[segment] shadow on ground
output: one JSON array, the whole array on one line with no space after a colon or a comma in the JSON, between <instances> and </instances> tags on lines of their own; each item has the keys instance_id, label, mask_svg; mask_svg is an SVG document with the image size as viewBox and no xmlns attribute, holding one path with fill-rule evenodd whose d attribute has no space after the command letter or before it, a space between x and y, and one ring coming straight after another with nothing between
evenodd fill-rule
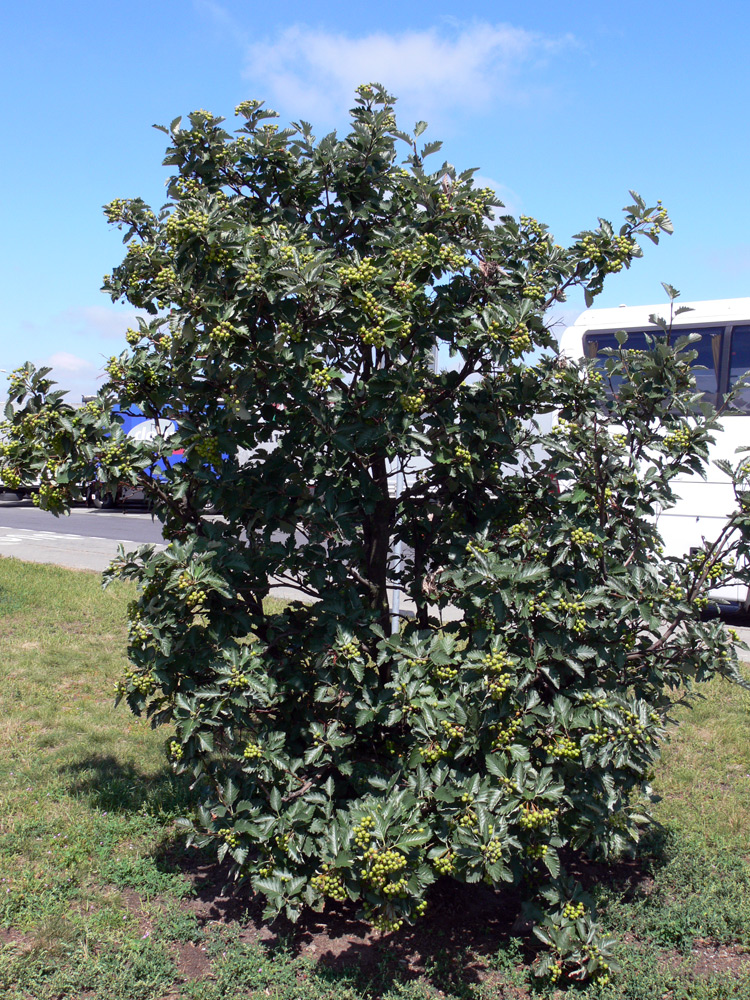
<instances>
[{"instance_id":1,"label":"shadow on ground","mask_svg":"<svg viewBox=\"0 0 750 1000\"><path fill-rule=\"evenodd\" d=\"M232 882L228 866L217 863L214 851L189 848L169 837L151 857L159 872L182 874L192 886L192 897L181 900L179 906L193 914L201 931L212 937L226 937L241 946L262 946L272 951L278 948L315 961L319 976L363 990L376 986L383 991L420 976L437 989L469 1000L478 997L481 984L495 981L518 986L518 997L528 996L532 986L528 971L541 947L522 918L522 893L516 886L495 890L483 884L465 885L443 878L429 889L427 914L413 926L387 935L374 930L357 917L357 904L328 904L323 914L307 910L295 925L286 919L264 920L262 899L246 884ZM133 812L169 818L190 813L191 803L187 786L167 768L149 775L110 756L93 756L66 767L72 793L85 796L92 806L108 812ZM625 898L640 893L664 860L665 838L657 828L644 839L639 857L610 864L597 863L573 854L565 858L566 870L591 890L606 884Z\"/></svg>"},{"instance_id":2,"label":"shadow on ground","mask_svg":"<svg viewBox=\"0 0 750 1000\"><path fill-rule=\"evenodd\" d=\"M191 809L192 804L185 780L166 767L154 773L146 773L129 763L124 763L109 755L92 755L62 768L61 772L70 778L69 790L73 795L85 797L92 807L108 812L125 813L129 812L162 815L184 814Z\"/></svg>"}]
</instances>

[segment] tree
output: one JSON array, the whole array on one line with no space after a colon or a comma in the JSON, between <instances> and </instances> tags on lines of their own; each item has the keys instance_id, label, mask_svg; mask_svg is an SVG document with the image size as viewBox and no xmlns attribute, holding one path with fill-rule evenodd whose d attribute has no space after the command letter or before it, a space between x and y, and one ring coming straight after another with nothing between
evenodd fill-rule
<instances>
[{"instance_id":1,"label":"tree","mask_svg":"<svg viewBox=\"0 0 750 1000\"><path fill-rule=\"evenodd\" d=\"M663 558L653 516L657 505L669 506L676 474L702 468L716 415L696 398L689 338L655 337L652 352L615 351L603 366L559 360L544 314L575 285L592 301L606 277L642 254L637 241L671 231L666 211L635 196L617 233L605 220L563 249L535 219L502 215L495 195L447 163L429 172L424 161L440 147L397 129L392 98L376 85L359 87L349 135L316 140L305 121L280 130L259 101L237 106L243 124L235 136L205 110L171 122L166 164L175 167L167 206L156 214L138 199L108 204L107 219L125 230L126 258L104 282L114 301L124 299L145 313L93 403L73 409L43 371L25 365L11 377L4 481L41 478L40 505L60 513L94 480L105 491L124 481L144 487L170 544L120 555L111 572L137 581L138 596L130 611L129 667L118 691L134 711L172 729L167 751L176 771L189 776L197 799L190 836L210 844L267 899L269 915L353 898L378 927L391 931L424 912L426 890L437 877L526 885L538 936L549 945L540 974L606 975L612 942L600 940L592 900L564 872L559 853L574 849L607 856L637 842L650 780L674 698L717 672L739 681L732 642L720 623L699 620L708 584L732 572L735 556L747 554L746 467L733 470L741 507L724 538L690 562ZM118 410L133 405L158 424L159 437L142 443L124 436ZM389 589L393 585L417 610L392 628ZM275 580L296 588L300 598L279 609L265 601ZM434 372L430 357L439 344L456 359L449 371ZM541 435L534 418L556 409L560 417L552 435Z\"/></svg>"}]
</instances>

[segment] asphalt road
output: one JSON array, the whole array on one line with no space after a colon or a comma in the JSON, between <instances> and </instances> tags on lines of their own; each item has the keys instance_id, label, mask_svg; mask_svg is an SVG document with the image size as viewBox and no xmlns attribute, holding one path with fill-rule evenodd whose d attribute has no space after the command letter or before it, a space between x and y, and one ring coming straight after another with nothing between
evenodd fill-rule
<instances>
[{"instance_id":1,"label":"asphalt road","mask_svg":"<svg viewBox=\"0 0 750 1000\"><path fill-rule=\"evenodd\" d=\"M56 517L48 512L37 509L30 500L19 501L7 499L8 494L0 494L0 527L11 529L22 529L36 531L46 531L62 534L140 542L162 542L161 525L141 507L127 507L123 510L99 510L94 508L76 507L68 515Z\"/></svg>"},{"instance_id":2,"label":"asphalt road","mask_svg":"<svg viewBox=\"0 0 750 1000\"><path fill-rule=\"evenodd\" d=\"M55 564L74 569L85 569L101 572L108 566L121 543L128 549L144 543L163 543L160 524L142 509L132 508L124 510L104 511L77 507L69 515L57 518L47 512L38 510L29 500L20 501L9 499L7 494L0 494L0 555L13 556L29 561Z\"/></svg>"}]
</instances>

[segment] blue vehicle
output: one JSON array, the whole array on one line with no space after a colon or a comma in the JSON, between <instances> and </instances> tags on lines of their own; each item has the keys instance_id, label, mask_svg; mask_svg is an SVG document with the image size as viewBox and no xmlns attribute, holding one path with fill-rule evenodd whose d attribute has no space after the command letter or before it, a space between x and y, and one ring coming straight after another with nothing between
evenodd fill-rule
<instances>
[{"instance_id":1,"label":"blue vehicle","mask_svg":"<svg viewBox=\"0 0 750 1000\"><path fill-rule=\"evenodd\" d=\"M137 406L130 406L127 410L115 411L122 421L122 427L125 435L138 441L150 441L159 434L167 438L176 431L176 424L172 421L157 423L152 419L145 417ZM86 500L88 506L103 509L107 509L124 504L127 501L141 501L146 498L143 490L128 483L123 483L118 486L114 494L110 491L104 491L100 483L95 481L87 485ZM184 460L184 450L176 449L169 458L170 464ZM91 397L83 397L83 402L87 402ZM159 465L164 467L164 462L160 460Z\"/></svg>"}]
</instances>

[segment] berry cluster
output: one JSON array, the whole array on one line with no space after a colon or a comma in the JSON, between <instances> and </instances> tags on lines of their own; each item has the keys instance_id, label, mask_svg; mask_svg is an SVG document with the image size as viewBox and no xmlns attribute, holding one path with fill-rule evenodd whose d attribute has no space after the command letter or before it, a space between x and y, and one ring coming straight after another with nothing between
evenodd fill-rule
<instances>
[{"instance_id":1,"label":"berry cluster","mask_svg":"<svg viewBox=\"0 0 750 1000\"><path fill-rule=\"evenodd\" d=\"M491 550L489 545L480 545L474 541L469 541L464 550L470 555L488 554Z\"/></svg>"},{"instance_id":2,"label":"berry cluster","mask_svg":"<svg viewBox=\"0 0 750 1000\"><path fill-rule=\"evenodd\" d=\"M521 813L519 821L522 828L529 830L536 830L548 826L551 821L556 817L558 810L545 807L541 809L532 803L530 804L524 804L521 809Z\"/></svg>"},{"instance_id":3,"label":"berry cluster","mask_svg":"<svg viewBox=\"0 0 750 1000\"><path fill-rule=\"evenodd\" d=\"M603 553L603 543L599 540L594 532L588 531L579 527L571 529L570 538L572 543L587 551L592 555L600 557Z\"/></svg>"},{"instance_id":4,"label":"berry cluster","mask_svg":"<svg viewBox=\"0 0 750 1000\"><path fill-rule=\"evenodd\" d=\"M511 339L511 354L515 357L519 357L532 348L532 338L525 323L521 323L516 328Z\"/></svg>"},{"instance_id":5,"label":"berry cluster","mask_svg":"<svg viewBox=\"0 0 750 1000\"><path fill-rule=\"evenodd\" d=\"M214 244L206 251L205 256L206 262L218 265L224 267L228 266L233 260L233 251L228 247L224 247Z\"/></svg>"},{"instance_id":6,"label":"berry cluster","mask_svg":"<svg viewBox=\"0 0 750 1000\"><path fill-rule=\"evenodd\" d=\"M433 866L438 875L445 876L453 874L455 870L455 855L450 849L443 854L433 859Z\"/></svg>"},{"instance_id":7,"label":"berry cluster","mask_svg":"<svg viewBox=\"0 0 750 1000\"><path fill-rule=\"evenodd\" d=\"M129 201L117 198L112 200L111 202L104 206L104 212L108 222L112 223L122 221L125 214L129 206Z\"/></svg>"},{"instance_id":8,"label":"berry cluster","mask_svg":"<svg viewBox=\"0 0 750 1000\"><path fill-rule=\"evenodd\" d=\"M494 737L492 747L493 751L503 749L511 745L516 735L523 726L522 714L518 713L513 719L509 719L504 725L497 723L493 724Z\"/></svg>"},{"instance_id":9,"label":"berry cluster","mask_svg":"<svg viewBox=\"0 0 750 1000\"><path fill-rule=\"evenodd\" d=\"M467 199L466 206L474 215L482 216L488 212L489 206L496 196L495 192L490 188L481 188L474 191L475 197Z\"/></svg>"},{"instance_id":10,"label":"berry cluster","mask_svg":"<svg viewBox=\"0 0 750 1000\"><path fill-rule=\"evenodd\" d=\"M547 975L552 984L557 983L562 976L563 968L562 962L558 960L558 961L552 964L548 969Z\"/></svg>"},{"instance_id":11,"label":"berry cluster","mask_svg":"<svg viewBox=\"0 0 750 1000\"><path fill-rule=\"evenodd\" d=\"M690 448L691 436L690 430L688 426L683 426L666 435L663 440L664 447L671 452L681 453L686 451Z\"/></svg>"},{"instance_id":12,"label":"berry cluster","mask_svg":"<svg viewBox=\"0 0 750 1000\"><path fill-rule=\"evenodd\" d=\"M359 264L353 265L342 265L338 272L342 285L366 284L381 274L381 270L369 259L364 259Z\"/></svg>"},{"instance_id":13,"label":"berry cluster","mask_svg":"<svg viewBox=\"0 0 750 1000\"><path fill-rule=\"evenodd\" d=\"M263 863L258 866L257 871L259 876L263 878L271 876L274 870L274 862L273 857L269 855Z\"/></svg>"},{"instance_id":14,"label":"berry cluster","mask_svg":"<svg viewBox=\"0 0 750 1000\"><path fill-rule=\"evenodd\" d=\"M730 561L725 561L717 560L711 565L706 574L706 579L711 582L716 582L726 575L732 572L734 568ZM694 572L698 572L702 571L707 555L704 551L700 551L695 554L691 560L691 568Z\"/></svg>"},{"instance_id":15,"label":"berry cluster","mask_svg":"<svg viewBox=\"0 0 750 1000\"><path fill-rule=\"evenodd\" d=\"M48 482L44 482L40 484L37 492L32 495L32 502L37 506L41 506L47 509L61 508L68 497L68 490L64 487L56 486Z\"/></svg>"},{"instance_id":16,"label":"berry cluster","mask_svg":"<svg viewBox=\"0 0 750 1000\"><path fill-rule=\"evenodd\" d=\"M113 380L118 381L125 377L125 368L116 357L111 357L108 361L105 367L105 370Z\"/></svg>"},{"instance_id":17,"label":"berry cluster","mask_svg":"<svg viewBox=\"0 0 750 1000\"><path fill-rule=\"evenodd\" d=\"M221 453L217 437L205 437L199 439L194 446L195 453L201 458L208 462L217 463L221 460Z\"/></svg>"},{"instance_id":18,"label":"berry cluster","mask_svg":"<svg viewBox=\"0 0 750 1000\"><path fill-rule=\"evenodd\" d=\"M373 327L361 326L359 329L359 336L362 342L367 346L378 348L382 348L385 342L386 331L382 324L378 324Z\"/></svg>"},{"instance_id":19,"label":"berry cluster","mask_svg":"<svg viewBox=\"0 0 750 1000\"><path fill-rule=\"evenodd\" d=\"M188 178L176 177L173 182L173 186L176 194L182 198L196 197L200 192L201 187L199 181L194 178Z\"/></svg>"},{"instance_id":20,"label":"berry cluster","mask_svg":"<svg viewBox=\"0 0 750 1000\"><path fill-rule=\"evenodd\" d=\"M143 644L149 640L150 634L148 630L139 619L141 615L139 610L132 615L128 624L129 635L132 642L137 642Z\"/></svg>"},{"instance_id":21,"label":"berry cluster","mask_svg":"<svg viewBox=\"0 0 750 1000\"><path fill-rule=\"evenodd\" d=\"M227 682L227 686L231 689L238 689L247 687L248 683L247 675L245 674L236 667L232 667L230 677Z\"/></svg>"},{"instance_id":22,"label":"berry cluster","mask_svg":"<svg viewBox=\"0 0 750 1000\"><path fill-rule=\"evenodd\" d=\"M362 308L366 315L375 320L381 325L385 317L386 313L385 307L378 302L373 292L369 290L362 291L361 300Z\"/></svg>"},{"instance_id":23,"label":"berry cluster","mask_svg":"<svg viewBox=\"0 0 750 1000\"><path fill-rule=\"evenodd\" d=\"M522 228L528 236L540 238L544 237L546 232L546 227L534 218L526 215L520 215L519 220Z\"/></svg>"},{"instance_id":24,"label":"berry cluster","mask_svg":"<svg viewBox=\"0 0 750 1000\"><path fill-rule=\"evenodd\" d=\"M525 849L526 856L533 859L541 859L545 857L548 852L548 844L529 844Z\"/></svg>"},{"instance_id":25,"label":"berry cluster","mask_svg":"<svg viewBox=\"0 0 750 1000\"><path fill-rule=\"evenodd\" d=\"M180 761L183 756L183 749L180 743L175 740L169 742L168 751L169 755L173 761Z\"/></svg>"},{"instance_id":26,"label":"berry cluster","mask_svg":"<svg viewBox=\"0 0 750 1000\"><path fill-rule=\"evenodd\" d=\"M437 680L443 683L449 682L453 680L457 677L459 672L458 668L450 664L440 664L438 665L433 665L432 671Z\"/></svg>"},{"instance_id":27,"label":"berry cluster","mask_svg":"<svg viewBox=\"0 0 750 1000\"><path fill-rule=\"evenodd\" d=\"M598 725L589 737L590 743L595 746L601 746L607 743L615 743L621 741L627 741L633 746L644 740L645 728L635 714L628 710L620 708L619 713L623 720L622 724L611 729ZM651 737L645 736L646 741L650 741ZM659 721L657 716L651 721Z\"/></svg>"},{"instance_id":28,"label":"berry cluster","mask_svg":"<svg viewBox=\"0 0 750 1000\"><path fill-rule=\"evenodd\" d=\"M536 281L532 281L524 286L522 293L524 297L533 301L539 301L544 300L546 292L543 286Z\"/></svg>"},{"instance_id":29,"label":"berry cluster","mask_svg":"<svg viewBox=\"0 0 750 1000\"><path fill-rule=\"evenodd\" d=\"M482 658L486 673L490 675L488 679L488 690L492 700L500 700L513 685L514 679L512 675L506 671L512 664L512 658L502 650L497 650Z\"/></svg>"},{"instance_id":30,"label":"berry cluster","mask_svg":"<svg viewBox=\"0 0 750 1000\"><path fill-rule=\"evenodd\" d=\"M131 328L127 328L125 336L126 342L132 347L136 346L140 341L142 336L140 332L135 330Z\"/></svg>"},{"instance_id":31,"label":"berry cluster","mask_svg":"<svg viewBox=\"0 0 750 1000\"><path fill-rule=\"evenodd\" d=\"M236 327L228 321L222 321L215 326L209 333L210 338L220 343L224 343L230 341L238 332Z\"/></svg>"},{"instance_id":32,"label":"berry cluster","mask_svg":"<svg viewBox=\"0 0 750 1000\"><path fill-rule=\"evenodd\" d=\"M465 727L445 719L441 720L441 725L444 730L445 734L449 740L460 740L463 738L465 731Z\"/></svg>"},{"instance_id":33,"label":"berry cluster","mask_svg":"<svg viewBox=\"0 0 750 1000\"><path fill-rule=\"evenodd\" d=\"M300 343L303 338L303 331L299 328L295 328L289 322L282 321L279 325L280 332L286 335L294 343Z\"/></svg>"},{"instance_id":34,"label":"berry cluster","mask_svg":"<svg viewBox=\"0 0 750 1000\"><path fill-rule=\"evenodd\" d=\"M481 848L486 865L492 865L498 862L502 856L502 846L499 840L493 839Z\"/></svg>"},{"instance_id":35,"label":"berry cluster","mask_svg":"<svg viewBox=\"0 0 750 1000\"><path fill-rule=\"evenodd\" d=\"M259 759L263 756L263 752L260 746L256 742L251 742L246 745L243 755L244 759L251 762Z\"/></svg>"},{"instance_id":36,"label":"berry cluster","mask_svg":"<svg viewBox=\"0 0 750 1000\"><path fill-rule=\"evenodd\" d=\"M243 282L248 285L255 285L260 283L262 275L262 270L260 266L257 262L252 262L247 267L242 279Z\"/></svg>"},{"instance_id":37,"label":"berry cluster","mask_svg":"<svg viewBox=\"0 0 750 1000\"><path fill-rule=\"evenodd\" d=\"M336 649L343 658L350 659L358 659L361 655L361 647L359 641L355 638L337 643Z\"/></svg>"},{"instance_id":38,"label":"berry cluster","mask_svg":"<svg viewBox=\"0 0 750 1000\"><path fill-rule=\"evenodd\" d=\"M502 675L513 663L511 656L505 651L497 649L484 656L482 661L486 672L490 674Z\"/></svg>"},{"instance_id":39,"label":"berry cluster","mask_svg":"<svg viewBox=\"0 0 750 1000\"><path fill-rule=\"evenodd\" d=\"M459 826L465 829L474 829L478 824L477 817L471 807L471 803L472 801L470 796L462 796L462 800L466 801L467 805L464 811L459 816L457 822Z\"/></svg>"},{"instance_id":40,"label":"berry cluster","mask_svg":"<svg viewBox=\"0 0 750 1000\"><path fill-rule=\"evenodd\" d=\"M587 234L581 241L581 248L583 252L592 262L596 264L601 273L618 273L622 268L624 263L631 259L637 247L635 241L628 237L619 235L612 238L606 253L603 240L598 238L593 234Z\"/></svg>"},{"instance_id":41,"label":"berry cluster","mask_svg":"<svg viewBox=\"0 0 750 1000\"><path fill-rule=\"evenodd\" d=\"M466 469L470 468L472 463L472 456L470 450L460 445L457 445L454 450L455 458L457 463Z\"/></svg>"},{"instance_id":42,"label":"berry cluster","mask_svg":"<svg viewBox=\"0 0 750 1000\"><path fill-rule=\"evenodd\" d=\"M393 287L393 295L397 298L404 300L408 299L416 292L417 288L415 283L403 279L396 282Z\"/></svg>"},{"instance_id":43,"label":"berry cluster","mask_svg":"<svg viewBox=\"0 0 750 1000\"><path fill-rule=\"evenodd\" d=\"M421 755L426 764L431 765L436 763L448 754L447 749L433 742L429 746L420 748Z\"/></svg>"},{"instance_id":44,"label":"berry cluster","mask_svg":"<svg viewBox=\"0 0 750 1000\"><path fill-rule=\"evenodd\" d=\"M581 601L569 601L562 596L558 600L558 606L560 611L571 614L581 614L585 613L585 603Z\"/></svg>"},{"instance_id":45,"label":"berry cluster","mask_svg":"<svg viewBox=\"0 0 750 1000\"><path fill-rule=\"evenodd\" d=\"M586 692L581 697L581 701L594 709L601 710L605 709L607 706L607 702L605 698L597 697L590 692Z\"/></svg>"},{"instance_id":46,"label":"berry cluster","mask_svg":"<svg viewBox=\"0 0 750 1000\"><path fill-rule=\"evenodd\" d=\"M550 606L544 599L546 596L546 590L541 590L537 596L530 599L528 603L528 609L530 614L548 614L550 610Z\"/></svg>"},{"instance_id":47,"label":"berry cluster","mask_svg":"<svg viewBox=\"0 0 750 1000\"><path fill-rule=\"evenodd\" d=\"M510 538L519 539L524 539L528 538L530 531L530 524L524 520L510 526L509 531Z\"/></svg>"},{"instance_id":48,"label":"berry cluster","mask_svg":"<svg viewBox=\"0 0 750 1000\"><path fill-rule=\"evenodd\" d=\"M246 100L239 103L235 108L235 115L238 116L250 117L260 106L261 102L257 100Z\"/></svg>"},{"instance_id":49,"label":"berry cluster","mask_svg":"<svg viewBox=\"0 0 750 1000\"><path fill-rule=\"evenodd\" d=\"M579 747L575 741L564 735L560 735L555 742L547 748L550 756L560 759L568 759L572 760L580 758L581 752Z\"/></svg>"},{"instance_id":50,"label":"berry cluster","mask_svg":"<svg viewBox=\"0 0 750 1000\"><path fill-rule=\"evenodd\" d=\"M426 398L425 393L422 389L418 393L411 395L402 395L400 398L401 406L405 412L413 414L417 413L424 407Z\"/></svg>"},{"instance_id":51,"label":"berry cluster","mask_svg":"<svg viewBox=\"0 0 750 1000\"><path fill-rule=\"evenodd\" d=\"M321 895L329 897L335 901L342 902L346 901L347 896L343 881L340 873L333 871L329 865L324 865L321 872L311 879L311 884Z\"/></svg>"},{"instance_id":52,"label":"berry cluster","mask_svg":"<svg viewBox=\"0 0 750 1000\"><path fill-rule=\"evenodd\" d=\"M583 955L586 961L594 960L598 962L598 970L607 970L610 968L609 964L601 959L601 952L599 947L591 942L583 945L582 949ZM598 976L597 981L601 983L608 981L608 977L604 976Z\"/></svg>"},{"instance_id":53,"label":"berry cluster","mask_svg":"<svg viewBox=\"0 0 750 1000\"><path fill-rule=\"evenodd\" d=\"M22 478L18 470L11 468L4 468L2 471L2 481L5 486L12 490L18 489L22 483Z\"/></svg>"},{"instance_id":54,"label":"berry cluster","mask_svg":"<svg viewBox=\"0 0 750 1000\"><path fill-rule=\"evenodd\" d=\"M501 322L494 320L488 324L487 330L488 338L493 342L497 341L502 327Z\"/></svg>"},{"instance_id":55,"label":"berry cluster","mask_svg":"<svg viewBox=\"0 0 750 1000\"><path fill-rule=\"evenodd\" d=\"M458 271L467 266L469 262L466 256L456 247L448 245L444 245L439 248L438 254L441 265L454 271Z\"/></svg>"},{"instance_id":56,"label":"berry cluster","mask_svg":"<svg viewBox=\"0 0 750 1000\"><path fill-rule=\"evenodd\" d=\"M563 918L569 920L574 921L581 918L585 915L585 908L584 904L580 902L578 903L569 902L565 904L562 912Z\"/></svg>"},{"instance_id":57,"label":"berry cluster","mask_svg":"<svg viewBox=\"0 0 750 1000\"><path fill-rule=\"evenodd\" d=\"M125 679L135 691L146 696L150 695L156 689L156 681L150 672L148 673L139 672L130 665L124 671L124 675Z\"/></svg>"},{"instance_id":58,"label":"berry cluster","mask_svg":"<svg viewBox=\"0 0 750 1000\"><path fill-rule=\"evenodd\" d=\"M665 591L665 598L677 601L684 600L686 595L684 589L674 582L670 582Z\"/></svg>"},{"instance_id":59,"label":"berry cluster","mask_svg":"<svg viewBox=\"0 0 750 1000\"><path fill-rule=\"evenodd\" d=\"M365 906L365 916L368 922L374 927L382 932L388 933L400 930L403 926L404 922L403 918L397 916L387 911L381 910L377 911L370 906Z\"/></svg>"},{"instance_id":60,"label":"berry cluster","mask_svg":"<svg viewBox=\"0 0 750 1000\"><path fill-rule=\"evenodd\" d=\"M380 851L372 845L363 852L363 858L367 865L367 869L364 878L373 888L389 895L405 894L407 884L407 880L403 875L393 881L389 881L403 871L407 863L407 859L398 851L391 849Z\"/></svg>"},{"instance_id":61,"label":"berry cluster","mask_svg":"<svg viewBox=\"0 0 750 1000\"><path fill-rule=\"evenodd\" d=\"M323 367L316 370L311 373L311 380L316 388L320 390L327 390L329 387L334 377L331 369L327 367Z\"/></svg>"},{"instance_id":62,"label":"berry cluster","mask_svg":"<svg viewBox=\"0 0 750 1000\"><path fill-rule=\"evenodd\" d=\"M163 293L172 287L177 282L177 275L172 267L163 267L156 275L154 279L154 284L157 291Z\"/></svg>"},{"instance_id":63,"label":"berry cluster","mask_svg":"<svg viewBox=\"0 0 750 1000\"><path fill-rule=\"evenodd\" d=\"M179 592L183 594L186 606L193 608L201 604L206 601L208 596L207 591L198 586L196 582L187 573L183 572L179 577L177 586Z\"/></svg>"},{"instance_id":64,"label":"berry cluster","mask_svg":"<svg viewBox=\"0 0 750 1000\"><path fill-rule=\"evenodd\" d=\"M193 210L176 212L172 213L166 223L165 232L169 244L175 245L185 242L192 238L205 236L209 228L207 216L203 213Z\"/></svg>"},{"instance_id":65,"label":"berry cluster","mask_svg":"<svg viewBox=\"0 0 750 1000\"><path fill-rule=\"evenodd\" d=\"M230 829L227 829L220 831L219 836L226 842L230 849L236 849L240 844L240 839L237 833Z\"/></svg>"},{"instance_id":66,"label":"berry cluster","mask_svg":"<svg viewBox=\"0 0 750 1000\"><path fill-rule=\"evenodd\" d=\"M403 248L393 250L391 256L396 264L404 264L409 266L415 268L423 261L423 256L417 248Z\"/></svg>"},{"instance_id":67,"label":"berry cluster","mask_svg":"<svg viewBox=\"0 0 750 1000\"><path fill-rule=\"evenodd\" d=\"M289 845L291 841L292 835L289 831L281 835L276 835L274 838L274 842L278 850L285 854L289 854Z\"/></svg>"},{"instance_id":68,"label":"berry cluster","mask_svg":"<svg viewBox=\"0 0 750 1000\"><path fill-rule=\"evenodd\" d=\"M375 822L373 816L364 816L357 825L352 828L352 836L355 843L359 848L364 850L369 848L370 842L373 836L373 829Z\"/></svg>"}]
</instances>

